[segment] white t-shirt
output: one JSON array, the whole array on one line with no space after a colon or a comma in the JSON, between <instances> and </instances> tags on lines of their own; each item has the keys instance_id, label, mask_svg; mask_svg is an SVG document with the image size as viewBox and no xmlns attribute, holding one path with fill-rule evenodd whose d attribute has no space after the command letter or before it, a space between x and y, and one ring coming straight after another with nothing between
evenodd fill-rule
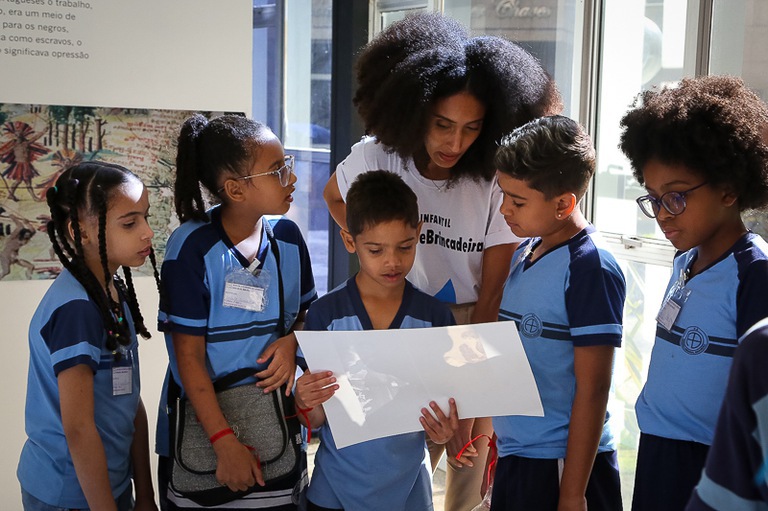
<instances>
[{"instance_id":1,"label":"white t-shirt","mask_svg":"<svg viewBox=\"0 0 768 511\"><path fill-rule=\"evenodd\" d=\"M423 222L415 263L407 278L419 289L447 303L470 303L477 300L482 270L483 250L488 247L519 242L506 223L499 210L503 196L497 182L464 178L448 187L448 180L430 180L420 174L411 159L404 160L395 153L387 153L384 146L371 137L365 137L354 145L349 156L336 167L337 184L344 199L353 180L360 174L372 170L388 170L401 176L417 195L420 215Z\"/></svg>"}]
</instances>

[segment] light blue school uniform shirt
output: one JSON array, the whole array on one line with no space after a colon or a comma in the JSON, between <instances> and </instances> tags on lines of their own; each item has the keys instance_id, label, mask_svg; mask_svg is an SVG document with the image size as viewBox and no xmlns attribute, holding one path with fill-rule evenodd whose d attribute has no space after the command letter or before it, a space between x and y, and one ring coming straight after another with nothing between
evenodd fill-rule
<instances>
[{"instance_id":1,"label":"light blue school uniform shirt","mask_svg":"<svg viewBox=\"0 0 768 511\"><path fill-rule=\"evenodd\" d=\"M130 452L134 431L134 421L140 398L140 384L137 342L130 312L123 302L123 313L130 330L131 340L119 362L106 346L106 330L99 308L88 296L84 288L68 270L64 269L49 288L32 317L29 329L30 355L25 416L25 427L28 438L22 450L17 475L22 488L39 500L53 506L65 508L87 508L88 504L79 483L63 429L57 376L63 371L81 364L87 365L94 373L94 420L104 448L112 494L117 499L131 484L131 465ZM129 372L131 380L125 394L113 395L113 368Z\"/></svg>"},{"instance_id":2,"label":"light blue school uniform shirt","mask_svg":"<svg viewBox=\"0 0 768 511\"><path fill-rule=\"evenodd\" d=\"M331 430L326 422L319 430L320 443L315 458L315 465L308 492L309 500L319 506L334 509L342 508L347 510L364 509L368 511L432 511L431 470L426 449L424 432L408 433L369 441L337 449ZM373 327L362 301L353 276L343 284L312 304L306 317L305 330L324 331L345 331L372 330ZM418 290L407 281L401 305L389 329L422 328L453 325L455 321L448 307L436 299Z\"/></svg>"},{"instance_id":3,"label":"light blue school uniform shirt","mask_svg":"<svg viewBox=\"0 0 768 511\"><path fill-rule=\"evenodd\" d=\"M576 385L574 370L574 348L603 345L619 347L621 343L623 310L626 291L624 275L611 253L604 248L601 238L590 225L569 240L554 247L531 263L529 253L541 241L537 237L524 241L515 253L510 274L505 284L499 315L499 321L515 321L541 397L544 417L514 416L493 417L493 423L500 457L512 455L531 458L556 459L565 458L571 413ZM598 452L614 451L613 436L609 426L609 413L606 414Z\"/></svg>"},{"instance_id":4,"label":"light blue school uniform shirt","mask_svg":"<svg viewBox=\"0 0 768 511\"><path fill-rule=\"evenodd\" d=\"M211 222L187 221L176 229L169 238L161 273L162 288L158 324L159 331L164 332L169 358L170 373L181 387L171 333L175 332L206 337L206 364L209 376L214 381L239 369L251 367L263 370L268 364L257 365L256 361L264 349L278 339L279 293L278 280L282 280L284 299L284 324L286 332L292 326L299 312L305 310L317 296L307 248L297 224L283 217L265 219L258 257L261 280L257 284L265 289L266 303L260 312L223 304L227 278L250 267L249 263L232 244L221 225L220 210L217 206L209 212ZM158 418L156 452L163 456L169 456L168 414L166 409L168 380L166 375ZM278 246L280 272L268 237L267 229L271 229Z\"/></svg>"},{"instance_id":5,"label":"light blue school uniform shirt","mask_svg":"<svg viewBox=\"0 0 768 511\"><path fill-rule=\"evenodd\" d=\"M754 233L745 233L723 256L685 283L685 287L690 293L670 332L658 323L646 382L636 402L636 412L641 432L675 440L691 441L711 445L718 414L725 392L728 375L739 338L755 323L768 315L768 244ZM690 268L698 254L695 248L677 256L674 261L672 276L667 287L667 293L681 275Z\"/></svg>"}]
</instances>

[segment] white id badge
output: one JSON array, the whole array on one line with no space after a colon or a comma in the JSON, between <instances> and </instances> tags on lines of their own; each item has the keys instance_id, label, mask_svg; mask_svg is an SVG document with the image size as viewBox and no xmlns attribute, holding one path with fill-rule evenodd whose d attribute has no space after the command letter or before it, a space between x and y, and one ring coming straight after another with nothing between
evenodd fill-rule
<instances>
[{"instance_id":1,"label":"white id badge","mask_svg":"<svg viewBox=\"0 0 768 511\"><path fill-rule=\"evenodd\" d=\"M670 289L656 318L657 322L667 331L671 330L685 303L690 295L691 291L685 287L686 279L685 271L681 270L679 278Z\"/></svg>"},{"instance_id":2,"label":"white id badge","mask_svg":"<svg viewBox=\"0 0 768 511\"><path fill-rule=\"evenodd\" d=\"M132 366L120 366L112 368L112 378L113 396L127 395L132 393Z\"/></svg>"},{"instance_id":3,"label":"white id badge","mask_svg":"<svg viewBox=\"0 0 768 511\"><path fill-rule=\"evenodd\" d=\"M223 306L259 312L263 311L265 306L265 296L264 289L246 285L230 282L226 282L223 300Z\"/></svg>"},{"instance_id":4,"label":"white id badge","mask_svg":"<svg viewBox=\"0 0 768 511\"><path fill-rule=\"evenodd\" d=\"M657 316L656 321L666 330L670 332L682 308L679 304L672 300L667 300L662 307Z\"/></svg>"},{"instance_id":5,"label":"white id badge","mask_svg":"<svg viewBox=\"0 0 768 511\"><path fill-rule=\"evenodd\" d=\"M267 291L269 284L269 273L264 270L247 269L240 268L229 273L226 279L223 300L223 306L258 312L262 312L265 308L267 304Z\"/></svg>"}]
</instances>

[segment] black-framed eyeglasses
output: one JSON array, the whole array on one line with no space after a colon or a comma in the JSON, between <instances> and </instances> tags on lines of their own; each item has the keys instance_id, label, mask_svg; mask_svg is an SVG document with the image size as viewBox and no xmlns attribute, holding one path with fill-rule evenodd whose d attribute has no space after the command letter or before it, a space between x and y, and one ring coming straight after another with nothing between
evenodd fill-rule
<instances>
[{"instance_id":1,"label":"black-framed eyeglasses","mask_svg":"<svg viewBox=\"0 0 768 511\"><path fill-rule=\"evenodd\" d=\"M685 198L687 194L709 183L705 181L697 186L681 192L671 191L663 194L657 199L648 194L637 198L636 201L641 211L649 218L656 218L662 206L672 215L680 215L686 210L686 202Z\"/></svg>"},{"instance_id":2,"label":"black-framed eyeglasses","mask_svg":"<svg viewBox=\"0 0 768 511\"><path fill-rule=\"evenodd\" d=\"M290 177L293 172L294 164L294 155L286 155L284 158L284 165L275 170L271 171L232 178L235 180L239 180L246 181L258 177L273 175L277 175L277 176L282 187L287 187L290 181ZM224 186L218 190L218 193L223 192Z\"/></svg>"}]
</instances>

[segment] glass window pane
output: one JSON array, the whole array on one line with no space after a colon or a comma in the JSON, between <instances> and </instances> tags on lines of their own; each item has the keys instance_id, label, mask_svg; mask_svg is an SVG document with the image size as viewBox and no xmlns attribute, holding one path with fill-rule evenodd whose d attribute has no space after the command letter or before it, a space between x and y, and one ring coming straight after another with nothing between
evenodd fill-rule
<instances>
[{"instance_id":1,"label":"glass window pane","mask_svg":"<svg viewBox=\"0 0 768 511\"><path fill-rule=\"evenodd\" d=\"M285 51L281 57L284 62L284 100L282 104L283 138L286 153L296 155L295 170L298 179L293 204L287 216L299 225L308 244L318 293L322 295L327 291L329 228L329 216L321 194L330 174L330 129L332 0L291 0L290 5L283 1L285 16Z\"/></svg>"},{"instance_id":2,"label":"glass window pane","mask_svg":"<svg viewBox=\"0 0 768 511\"><path fill-rule=\"evenodd\" d=\"M716 0L713 5L712 34L710 46L710 61L709 70L710 74L728 74L740 76L764 101L768 101L768 54L765 50L768 45L768 3L764 0ZM750 229L768 239L768 212L753 212L744 213L745 222Z\"/></svg>"},{"instance_id":3,"label":"glass window pane","mask_svg":"<svg viewBox=\"0 0 768 511\"><path fill-rule=\"evenodd\" d=\"M632 176L632 167L618 148L620 133L619 122L640 90L676 82L684 76L693 76L695 37L695 17L686 9L687 2L679 0L626 0L605 2L598 102L598 120L595 141L598 151L595 185L595 225L602 231L664 239L655 221L642 215L634 201L645 192Z\"/></svg>"},{"instance_id":4,"label":"glass window pane","mask_svg":"<svg viewBox=\"0 0 768 511\"><path fill-rule=\"evenodd\" d=\"M652 346L655 338L656 317L671 271L669 267L619 260L626 279L627 291L624 313L624 336L622 349L617 350L614 369L614 397L609 403L615 433L621 473L622 493L625 510L629 509L632 497L639 433L634 407L637 398L646 378Z\"/></svg>"},{"instance_id":5,"label":"glass window pane","mask_svg":"<svg viewBox=\"0 0 768 511\"><path fill-rule=\"evenodd\" d=\"M579 2L564 2L556 0L538 0L535 6L528 6L534 2L525 2L490 0L444 0L444 13L461 22L470 29L471 35L491 35L503 37L516 42L540 59L544 67L554 77L563 97L566 109L565 114L574 118L579 118L579 104L583 22L582 15L583 5Z\"/></svg>"}]
</instances>

